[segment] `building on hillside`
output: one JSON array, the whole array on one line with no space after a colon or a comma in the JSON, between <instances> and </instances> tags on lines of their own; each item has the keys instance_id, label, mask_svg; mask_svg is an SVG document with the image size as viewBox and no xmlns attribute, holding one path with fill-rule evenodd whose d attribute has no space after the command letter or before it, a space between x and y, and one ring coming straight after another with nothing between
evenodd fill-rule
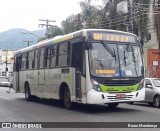
<instances>
[{"instance_id":1,"label":"building on hillside","mask_svg":"<svg viewBox=\"0 0 160 131\"><path fill-rule=\"evenodd\" d=\"M13 64L14 50L0 50L0 76L5 76L10 77L11 73L13 73Z\"/></svg>"}]
</instances>

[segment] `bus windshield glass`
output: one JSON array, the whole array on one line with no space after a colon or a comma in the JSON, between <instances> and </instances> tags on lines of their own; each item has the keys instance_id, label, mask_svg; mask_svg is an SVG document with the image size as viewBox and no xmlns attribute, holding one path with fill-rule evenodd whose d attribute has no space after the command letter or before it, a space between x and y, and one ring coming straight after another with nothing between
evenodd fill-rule
<instances>
[{"instance_id":1,"label":"bus windshield glass","mask_svg":"<svg viewBox=\"0 0 160 131\"><path fill-rule=\"evenodd\" d=\"M125 43L115 42L109 43L106 41L103 41L99 42L95 42L91 43L91 47L89 51L90 65L90 71L92 75L99 77L138 77L143 76L144 71L143 64L140 47L138 45L129 43Z\"/></svg>"}]
</instances>

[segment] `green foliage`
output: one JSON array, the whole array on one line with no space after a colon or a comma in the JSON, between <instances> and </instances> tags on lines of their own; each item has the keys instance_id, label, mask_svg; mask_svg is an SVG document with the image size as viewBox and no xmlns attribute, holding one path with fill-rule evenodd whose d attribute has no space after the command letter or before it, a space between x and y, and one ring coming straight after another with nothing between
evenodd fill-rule
<instances>
[{"instance_id":1,"label":"green foliage","mask_svg":"<svg viewBox=\"0 0 160 131\"><path fill-rule=\"evenodd\" d=\"M74 17L76 16L72 15L70 16L65 20L64 20L61 22L62 28L63 33L66 34L70 33L75 31L75 26Z\"/></svg>"},{"instance_id":2,"label":"green foliage","mask_svg":"<svg viewBox=\"0 0 160 131\"><path fill-rule=\"evenodd\" d=\"M158 45L159 45L159 50L160 48L160 14L158 13L156 14L154 14L154 27L156 32ZM157 3L153 3L157 6L156 8L155 6L154 11L159 12L160 10L160 0L158 0ZM155 0L154 2L156 2ZM156 4L157 4L158 5L156 5Z\"/></svg>"},{"instance_id":3,"label":"green foliage","mask_svg":"<svg viewBox=\"0 0 160 131\"><path fill-rule=\"evenodd\" d=\"M90 4L91 0L83 2L80 2L80 6L82 11L81 14L83 22L84 28L94 28L98 26L97 24L99 21L100 17L101 17L99 12L101 11L96 7L91 5Z\"/></svg>"},{"instance_id":4,"label":"green foliage","mask_svg":"<svg viewBox=\"0 0 160 131\"><path fill-rule=\"evenodd\" d=\"M57 26L54 26L49 29L50 31L49 30L50 34L49 38L51 38L59 35L63 35L63 33L62 28L61 28Z\"/></svg>"}]
</instances>

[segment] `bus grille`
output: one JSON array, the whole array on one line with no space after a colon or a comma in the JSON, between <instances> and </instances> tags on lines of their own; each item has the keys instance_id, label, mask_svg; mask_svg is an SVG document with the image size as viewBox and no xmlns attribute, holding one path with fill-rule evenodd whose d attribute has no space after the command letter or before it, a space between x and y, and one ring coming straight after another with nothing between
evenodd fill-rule
<instances>
[{"instance_id":1,"label":"bus grille","mask_svg":"<svg viewBox=\"0 0 160 131\"><path fill-rule=\"evenodd\" d=\"M104 83L104 85L109 86L131 86L137 84L138 82L134 80L129 80L127 81L108 81Z\"/></svg>"},{"instance_id":2,"label":"bus grille","mask_svg":"<svg viewBox=\"0 0 160 131\"><path fill-rule=\"evenodd\" d=\"M122 100L128 100L132 99L134 95L128 95L126 94L124 98L116 98L116 95L111 95L107 96L107 99L110 101L122 101L120 100L124 101Z\"/></svg>"}]
</instances>

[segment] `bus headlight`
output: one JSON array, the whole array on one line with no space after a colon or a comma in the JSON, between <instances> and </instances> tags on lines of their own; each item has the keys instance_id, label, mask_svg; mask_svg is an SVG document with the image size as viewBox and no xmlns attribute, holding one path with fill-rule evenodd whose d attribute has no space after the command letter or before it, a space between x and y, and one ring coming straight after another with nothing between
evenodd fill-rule
<instances>
[{"instance_id":1,"label":"bus headlight","mask_svg":"<svg viewBox=\"0 0 160 131\"><path fill-rule=\"evenodd\" d=\"M140 81L139 86L137 90L141 90L144 86L144 79Z\"/></svg>"},{"instance_id":2,"label":"bus headlight","mask_svg":"<svg viewBox=\"0 0 160 131\"><path fill-rule=\"evenodd\" d=\"M93 84L93 89L96 91L101 92L102 91L98 82L94 80L91 80L92 86Z\"/></svg>"}]
</instances>

